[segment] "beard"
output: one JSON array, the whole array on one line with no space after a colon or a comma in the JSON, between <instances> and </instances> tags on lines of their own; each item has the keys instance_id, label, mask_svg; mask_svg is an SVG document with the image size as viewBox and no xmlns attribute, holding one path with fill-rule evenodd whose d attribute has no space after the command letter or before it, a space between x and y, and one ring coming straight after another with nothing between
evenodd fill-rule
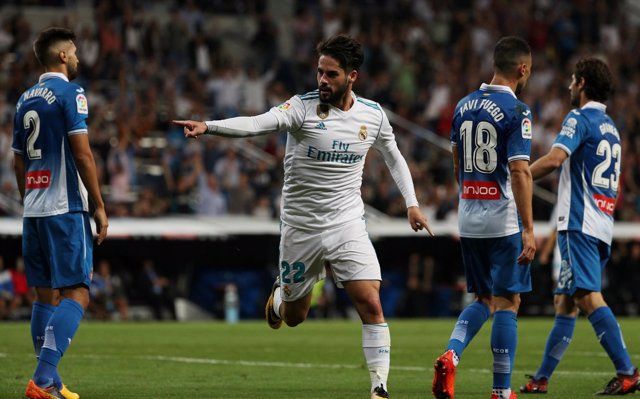
<instances>
[{"instance_id":1,"label":"beard","mask_svg":"<svg viewBox=\"0 0 640 399\"><path fill-rule=\"evenodd\" d=\"M68 64L67 69L68 79L71 80L75 79L78 75L78 63L74 65Z\"/></svg>"},{"instance_id":2,"label":"beard","mask_svg":"<svg viewBox=\"0 0 640 399\"><path fill-rule=\"evenodd\" d=\"M578 108L580 105L580 99L579 92L576 93L572 90L570 94L570 105L573 107Z\"/></svg>"},{"instance_id":3,"label":"beard","mask_svg":"<svg viewBox=\"0 0 640 399\"><path fill-rule=\"evenodd\" d=\"M335 91L333 91L327 86L323 86L319 87L319 92L320 100L325 103L333 104L338 102L345 94L348 88L348 84L346 82L344 85L337 87ZM321 89L328 89L328 91L324 91Z\"/></svg>"},{"instance_id":4,"label":"beard","mask_svg":"<svg viewBox=\"0 0 640 399\"><path fill-rule=\"evenodd\" d=\"M517 96L521 93L525 86L525 84L521 82L518 82L516 86L514 94Z\"/></svg>"}]
</instances>

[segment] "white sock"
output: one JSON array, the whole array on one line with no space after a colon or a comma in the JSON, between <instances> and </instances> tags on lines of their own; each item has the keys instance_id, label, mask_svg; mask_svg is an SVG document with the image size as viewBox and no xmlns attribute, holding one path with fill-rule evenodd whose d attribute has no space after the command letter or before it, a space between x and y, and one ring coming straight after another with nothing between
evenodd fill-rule
<instances>
[{"instance_id":1,"label":"white sock","mask_svg":"<svg viewBox=\"0 0 640 399\"><path fill-rule=\"evenodd\" d=\"M282 318L280 314L280 305L282 304L281 289L280 287L277 287L274 291L273 309L276 315L280 318Z\"/></svg>"},{"instance_id":2,"label":"white sock","mask_svg":"<svg viewBox=\"0 0 640 399\"><path fill-rule=\"evenodd\" d=\"M363 324L362 329L362 344L365 358L368 368L371 380L372 390L382 384L387 390L387 381L390 365L390 335L388 326L385 322L384 324Z\"/></svg>"},{"instance_id":3,"label":"white sock","mask_svg":"<svg viewBox=\"0 0 640 399\"><path fill-rule=\"evenodd\" d=\"M493 392L492 393L496 394L499 398L504 399L509 399L511 394L511 389L509 388L493 388Z\"/></svg>"}]
</instances>

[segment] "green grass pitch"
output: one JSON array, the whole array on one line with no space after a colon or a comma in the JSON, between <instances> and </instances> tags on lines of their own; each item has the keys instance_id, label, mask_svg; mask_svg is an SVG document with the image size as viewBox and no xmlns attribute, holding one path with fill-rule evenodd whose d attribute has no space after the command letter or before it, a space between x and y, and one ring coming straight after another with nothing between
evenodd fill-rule
<instances>
[{"instance_id":1,"label":"green grass pitch","mask_svg":"<svg viewBox=\"0 0 640 399\"><path fill-rule=\"evenodd\" d=\"M362 354L360 323L353 321L308 321L297 327L272 331L261 321L242 322L233 326L220 322L198 323L113 323L83 322L59 368L64 381L84 399L97 398L246 398L250 399L319 398L368 399L369 379ZM393 399L430 398L433 360L444 350L455 320L423 319L419 320L391 320L392 356L389 390ZM545 399L589 398L614 375L614 369L585 318L580 317L572 344L555 374ZM21 398L35 365L28 323L2 323L0 327L0 398ZM457 372L456 399L489 398L492 378L489 345L490 327L489 321L464 353ZM512 388L517 389L524 381L524 374L534 372L540 361L552 318L536 319L524 318L519 321L519 342ZM640 364L640 319L620 318L620 322L634 365Z\"/></svg>"}]
</instances>

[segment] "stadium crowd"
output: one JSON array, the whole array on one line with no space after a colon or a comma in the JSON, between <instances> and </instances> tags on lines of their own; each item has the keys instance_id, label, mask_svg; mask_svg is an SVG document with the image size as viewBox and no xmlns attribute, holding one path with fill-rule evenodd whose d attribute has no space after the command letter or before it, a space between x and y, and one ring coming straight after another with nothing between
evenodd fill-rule
<instances>
[{"instance_id":1,"label":"stadium crowd","mask_svg":"<svg viewBox=\"0 0 640 399\"><path fill-rule=\"evenodd\" d=\"M355 85L358 94L379 102L397 115L448 139L452 111L460 97L491 77L491 45L504 34L516 34L528 39L534 51L534 72L523 99L534 112L533 160L548 149L568 108L567 69L578 57L592 53L604 57L613 69L617 88L608 109L622 131L624 155L622 193L616 216L619 220L640 221L639 168L640 132L638 104L640 77L637 58L625 56L639 51L639 22L632 19L633 6L622 1L526 1L522 7L511 7L506 1L442 2L424 0L400 1L336 2L297 1L289 30L283 31L262 1L240 1L224 5L199 1L171 2L94 1L94 20L75 20L72 13L49 22L76 30L82 71L78 83L86 87L90 106L90 134L111 216L151 217L171 213L191 213L207 215L250 214L271 219L278 216L285 134L272 135L240 144L212 137L199 141L184 141L181 130L169 124L172 118L209 119L261 113L296 94L314 90L315 45L321 38L343 31L358 37L366 46L363 85ZM34 31L18 6L13 13L2 12L0 35L0 188L5 195L18 196L11 166L10 147L14 108L18 95L35 82L41 70L31 51ZM457 195L448 155L411 132L396 126L398 144L410 165L419 198L430 219L445 219L455 215ZM364 201L390 216L405 216L404 204L380 158L374 155L368 158L363 187ZM239 31L217 29L211 18L219 12L242 14L256 28ZM281 56L282 36L292 36L292 57ZM162 24L153 9L163 5L170 15ZM536 218L546 219L550 206L537 206ZM35 4L64 6L65 1L30 1ZM240 52L227 51L231 41L245 50ZM555 181L541 183L554 191Z\"/></svg>"},{"instance_id":2,"label":"stadium crowd","mask_svg":"<svg viewBox=\"0 0 640 399\"><path fill-rule=\"evenodd\" d=\"M224 215L245 214L263 218L278 218L286 134L274 134L240 142L208 136L200 140L185 140L181 129L169 123L173 119L207 120L262 113L291 97L318 88L312 72L316 69L315 45L323 38L342 31L357 37L365 46L365 63L355 90L359 95L376 101L395 114L448 140L455 102L491 78L492 45L502 35L519 35L528 40L534 52L532 78L520 98L530 106L534 115L532 161L547 152L569 108L568 72L579 57L590 55L604 57L613 72L616 88L607 108L621 132L623 155L621 192L615 216L618 221L640 222L640 58L629 56L640 51L640 9L628 0L525 0L515 7L507 0L493 0L440 2L435 0L291 1L294 9L286 24L262 1L128 1L92 0L93 19L86 20L64 10L76 1L55 0L3 1L0 23L0 198L18 200L11 150L13 116L18 96L36 82L41 71L31 47L37 31L23 12L24 5L56 8L51 24L76 30L81 73L76 82L86 88L90 108L89 131L109 216L153 217L170 214ZM399 147L409 164L422 208L431 220L455 219L458 193L448 152L436 147L409 129L394 126ZM373 151L366 163L362 189L364 202L391 216L406 216L405 204L380 157ZM623 266L611 269L614 275L638 255L638 243L616 243L613 261ZM534 204L535 219L547 220L552 205L538 200ZM238 19L237 26L222 28L215 23L222 14ZM556 176L538 183L550 191L556 191ZM0 205L0 215L11 213ZM623 304L631 298L618 298Z\"/></svg>"}]
</instances>

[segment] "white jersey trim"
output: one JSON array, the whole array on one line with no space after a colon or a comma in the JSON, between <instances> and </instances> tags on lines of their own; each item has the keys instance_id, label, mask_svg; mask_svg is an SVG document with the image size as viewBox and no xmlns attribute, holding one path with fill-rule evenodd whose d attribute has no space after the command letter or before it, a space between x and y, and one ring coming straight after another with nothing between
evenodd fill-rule
<instances>
[{"instance_id":1,"label":"white jersey trim","mask_svg":"<svg viewBox=\"0 0 640 399\"><path fill-rule=\"evenodd\" d=\"M480 87L480 90L485 91L498 91L505 92L512 95L514 98L518 98L517 97L510 87L502 85L499 85L482 83Z\"/></svg>"},{"instance_id":2,"label":"white jersey trim","mask_svg":"<svg viewBox=\"0 0 640 399\"><path fill-rule=\"evenodd\" d=\"M552 146L552 148L559 148L566 152L569 157L572 153L572 152L568 147L563 144L559 143L554 143Z\"/></svg>"},{"instance_id":3,"label":"white jersey trim","mask_svg":"<svg viewBox=\"0 0 640 399\"><path fill-rule=\"evenodd\" d=\"M526 155L515 155L513 156L508 158L508 161L521 160L525 160L529 161L530 159L530 157Z\"/></svg>"},{"instance_id":4,"label":"white jersey trim","mask_svg":"<svg viewBox=\"0 0 640 399\"><path fill-rule=\"evenodd\" d=\"M39 83L40 83L45 80L52 78L59 78L67 82L69 82L69 81L68 77L64 74L59 72L46 72L39 76Z\"/></svg>"}]
</instances>

